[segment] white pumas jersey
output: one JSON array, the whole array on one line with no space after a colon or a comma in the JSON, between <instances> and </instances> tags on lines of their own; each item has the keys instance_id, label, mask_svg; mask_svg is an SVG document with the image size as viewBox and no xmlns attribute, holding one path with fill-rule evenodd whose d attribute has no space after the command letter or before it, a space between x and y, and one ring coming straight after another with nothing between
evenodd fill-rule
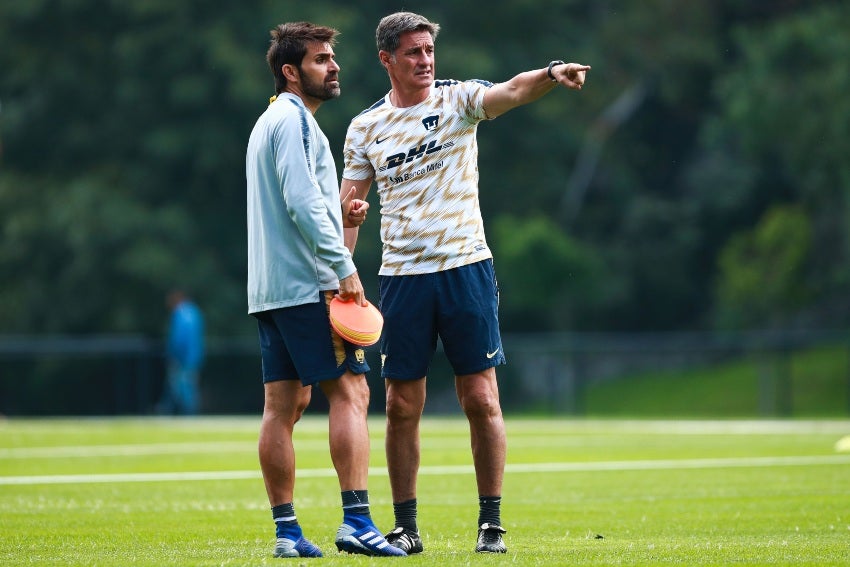
<instances>
[{"instance_id":1,"label":"white pumas jersey","mask_svg":"<svg viewBox=\"0 0 850 567\"><path fill-rule=\"evenodd\" d=\"M413 275L447 270L493 257L486 243L478 199L477 124L486 118L483 103L484 94L491 84L483 81L436 81L428 98L420 104L406 108L396 108L390 103L389 94L353 119L347 133L344 152L345 165L343 178L352 180L375 179L380 201L383 252L380 275Z\"/></svg>"}]
</instances>

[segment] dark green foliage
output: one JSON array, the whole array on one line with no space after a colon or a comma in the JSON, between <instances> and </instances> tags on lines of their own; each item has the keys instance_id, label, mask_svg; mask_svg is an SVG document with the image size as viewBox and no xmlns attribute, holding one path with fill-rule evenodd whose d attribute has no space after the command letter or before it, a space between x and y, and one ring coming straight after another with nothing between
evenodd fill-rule
<instances>
[{"instance_id":1,"label":"dark green foliage","mask_svg":"<svg viewBox=\"0 0 850 567\"><path fill-rule=\"evenodd\" d=\"M502 305L504 330L659 330L707 328L720 321L733 326L767 326L808 313L819 326L841 324L850 281L848 204L850 135L848 8L843 2L713 2L541 2L496 0L421 8L444 28L437 42L437 77L502 81L556 58L592 64L587 87L580 93L559 90L480 127L481 204L505 292ZM190 289L208 313L211 334L226 336L253 333L244 295L245 265L244 151L249 131L274 89L264 58L269 29L281 21L307 19L338 27L343 97L322 107L317 116L342 164L342 144L349 119L388 91L389 84L375 54L374 29L380 17L399 8L396 2L351 3L248 0L211 4L197 1L36 0L0 3L0 333L139 332L160 335L165 312L161 297L176 284ZM776 206L794 211L800 241L787 241L780 262L794 252L794 266L744 262L745 240L755 238ZM765 282L778 270L794 277L763 306L730 294L744 266ZM377 296L378 202L372 190L373 215L363 230L356 257L370 296ZM612 122L611 105L627 92L637 93L633 107ZM581 167L587 174L579 194L573 175Z\"/></svg>"}]
</instances>

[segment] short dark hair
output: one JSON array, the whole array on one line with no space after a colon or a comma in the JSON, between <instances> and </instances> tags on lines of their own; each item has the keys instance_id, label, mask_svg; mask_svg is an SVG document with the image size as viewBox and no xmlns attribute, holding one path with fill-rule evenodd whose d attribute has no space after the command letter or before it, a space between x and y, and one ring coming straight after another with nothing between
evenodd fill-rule
<instances>
[{"instance_id":1,"label":"short dark hair","mask_svg":"<svg viewBox=\"0 0 850 567\"><path fill-rule=\"evenodd\" d=\"M308 44L313 42L328 43L332 46L336 43L337 30L329 27L319 26L309 22L282 23L270 31L271 39L266 58L275 80L276 95L281 93L286 89L287 81L282 71L283 64L294 64L300 71L302 61L308 50Z\"/></svg>"},{"instance_id":2,"label":"short dark hair","mask_svg":"<svg viewBox=\"0 0 850 567\"><path fill-rule=\"evenodd\" d=\"M401 34L411 31L427 31L432 35L432 40L436 40L440 28L439 24L431 22L423 16L410 12L397 12L381 19L376 30L376 42L378 50L393 53L397 50L400 44L400 38Z\"/></svg>"}]
</instances>

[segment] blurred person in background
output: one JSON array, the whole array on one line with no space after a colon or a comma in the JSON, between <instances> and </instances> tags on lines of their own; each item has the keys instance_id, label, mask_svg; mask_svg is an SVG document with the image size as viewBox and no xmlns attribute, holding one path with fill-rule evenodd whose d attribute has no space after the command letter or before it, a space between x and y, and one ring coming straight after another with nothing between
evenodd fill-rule
<instances>
[{"instance_id":1,"label":"blurred person in background","mask_svg":"<svg viewBox=\"0 0 850 567\"><path fill-rule=\"evenodd\" d=\"M180 415L198 415L200 408L200 371L205 357L204 320L203 315L197 304L191 300L183 290L176 289L169 292L166 298L166 303L171 311L166 347L167 371L167 378L162 397L157 406L158 413Z\"/></svg>"}]
</instances>

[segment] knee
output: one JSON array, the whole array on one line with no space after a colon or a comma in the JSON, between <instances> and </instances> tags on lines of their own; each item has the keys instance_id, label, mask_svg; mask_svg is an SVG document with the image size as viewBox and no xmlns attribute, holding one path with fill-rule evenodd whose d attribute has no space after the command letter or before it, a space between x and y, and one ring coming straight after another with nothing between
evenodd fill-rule
<instances>
[{"instance_id":1,"label":"knee","mask_svg":"<svg viewBox=\"0 0 850 567\"><path fill-rule=\"evenodd\" d=\"M291 414L292 422L293 424L298 422L302 417L304 412L308 406L309 402L299 401L292 410Z\"/></svg>"},{"instance_id":2,"label":"knee","mask_svg":"<svg viewBox=\"0 0 850 567\"><path fill-rule=\"evenodd\" d=\"M365 416L368 412L368 408L370 399L370 390L364 376L362 379L354 381L351 385L352 387L349 393L349 403L359 412Z\"/></svg>"},{"instance_id":3,"label":"knee","mask_svg":"<svg viewBox=\"0 0 850 567\"><path fill-rule=\"evenodd\" d=\"M403 403L396 399L391 401L388 397L386 405L386 414L389 421L395 423L417 419L419 414L413 410L411 406L408 404Z\"/></svg>"},{"instance_id":4,"label":"knee","mask_svg":"<svg viewBox=\"0 0 850 567\"><path fill-rule=\"evenodd\" d=\"M485 419L501 415L501 410L498 390L495 379L476 379L472 377L465 377L462 385L458 390L458 397L461 407L465 414L470 420L478 418Z\"/></svg>"},{"instance_id":5,"label":"knee","mask_svg":"<svg viewBox=\"0 0 850 567\"><path fill-rule=\"evenodd\" d=\"M337 380L322 384L323 391L331 404L337 407L346 407L355 412L364 415L368 412L368 408L370 397L370 390L365 378L362 374L357 375L347 372Z\"/></svg>"},{"instance_id":6,"label":"knee","mask_svg":"<svg viewBox=\"0 0 850 567\"><path fill-rule=\"evenodd\" d=\"M387 390L386 407L387 418L393 422L408 421L418 421L421 417L424 407L424 399L409 394L395 389L390 388Z\"/></svg>"},{"instance_id":7,"label":"knee","mask_svg":"<svg viewBox=\"0 0 850 567\"><path fill-rule=\"evenodd\" d=\"M467 417L472 420L478 418L484 419L497 416L501 414L500 403L498 397L487 392L466 395L461 398L460 402L462 409Z\"/></svg>"},{"instance_id":8,"label":"knee","mask_svg":"<svg viewBox=\"0 0 850 567\"><path fill-rule=\"evenodd\" d=\"M265 400L264 409L264 418L271 419L292 426L299 421L310 402L311 398L311 393L309 388L304 388L291 397L272 395L267 395Z\"/></svg>"}]
</instances>

